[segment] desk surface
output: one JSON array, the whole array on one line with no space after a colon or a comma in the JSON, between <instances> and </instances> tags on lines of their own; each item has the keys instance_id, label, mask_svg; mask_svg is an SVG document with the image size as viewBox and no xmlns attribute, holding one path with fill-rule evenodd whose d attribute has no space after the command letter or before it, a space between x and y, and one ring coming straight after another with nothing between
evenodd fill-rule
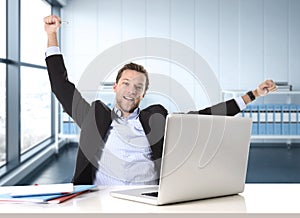
<instances>
[{"instance_id":1,"label":"desk surface","mask_svg":"<svg viewBox=\"0 0 300 218\"><path fill-rule=\"evenodd\" d=\"M157 213L162 214L166 213L187 214L195 213L202 214L208 213L233 214L237 213L241 214L262 213L300 213L300 184L246 184L244 192L238 195L181 203L163 206L155 206L114 198L108 193L112 190L121 189L125 187L99 187L97 191L84 194L60 204L10 204L8 203L0 204L0 217L4 212L6 215L13 214L28 214L36 213L51 214L55 213L64 214L70 213L83 214L101 213L105 214L114 213L112 214L141 213Z\"/></svg>"}]
</instances>

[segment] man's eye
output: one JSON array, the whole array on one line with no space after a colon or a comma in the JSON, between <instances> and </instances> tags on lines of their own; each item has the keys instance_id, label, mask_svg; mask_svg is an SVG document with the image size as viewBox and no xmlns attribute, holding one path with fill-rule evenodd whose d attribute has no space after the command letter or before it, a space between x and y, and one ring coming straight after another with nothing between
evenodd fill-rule
<instances>
[{"instance_id":1,"label":"man's eye","mask_svg":"<svg viewBox=\"0 0 300 218\"><path fill-rule=\"evenodd\" d=\"M127 82L123 82L124 85L128 86L130 84Z\"/></svg>"}]
</instances>

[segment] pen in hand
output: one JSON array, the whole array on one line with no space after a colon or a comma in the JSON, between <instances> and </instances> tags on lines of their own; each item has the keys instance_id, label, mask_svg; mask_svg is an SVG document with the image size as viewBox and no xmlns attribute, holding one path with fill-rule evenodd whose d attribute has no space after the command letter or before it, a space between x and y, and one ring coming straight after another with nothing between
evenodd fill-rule
<instances>
[{"instance_id":1,"label":"pen in hand","mask_svg":"<svg viewBox=\"0 0 300 218\"><path fill-rule=\"evenodd\" d=\"M69 22L67 21L60 21L60 24L69 24Z\"/></svg>"}]
</instances>

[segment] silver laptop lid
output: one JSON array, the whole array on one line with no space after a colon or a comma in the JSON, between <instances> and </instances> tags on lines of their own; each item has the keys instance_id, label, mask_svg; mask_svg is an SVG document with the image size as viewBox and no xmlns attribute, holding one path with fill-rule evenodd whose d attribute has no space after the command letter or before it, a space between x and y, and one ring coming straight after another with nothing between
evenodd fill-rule
<instances>
[{"instance_id":1,"label":"silver laptop lid","mask_svg":"<svg viewBox=\"0 0 300 218\"><path fill-rule=\"evenodd\" d=\"M244 188L248 158L252 120L249 118L205 115L171 114L167 116L164 144L158 200L158 204L163 204L205 198L235 194L242 192Z\"/></svg>"}]
</instances>

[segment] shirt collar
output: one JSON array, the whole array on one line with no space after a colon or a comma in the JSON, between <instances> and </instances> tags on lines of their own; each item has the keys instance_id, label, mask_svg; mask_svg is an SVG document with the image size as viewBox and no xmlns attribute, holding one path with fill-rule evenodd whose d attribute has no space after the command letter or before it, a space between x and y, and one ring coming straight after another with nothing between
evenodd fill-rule
<instances>
[{"instance_id":1,"label":"shirt collar","mask_svg":"<svg viewBox=\"0 0 300 218\"><path fill-rule=\"evenodd\" d=\"M138 107L126 118L122 117L122 113L118 108L114 107L113 110L115 114L116 114L118 118L126 119L129 120L138 118L138 117L140 113L140 108Z\"/></svg>"}]
</instances>

